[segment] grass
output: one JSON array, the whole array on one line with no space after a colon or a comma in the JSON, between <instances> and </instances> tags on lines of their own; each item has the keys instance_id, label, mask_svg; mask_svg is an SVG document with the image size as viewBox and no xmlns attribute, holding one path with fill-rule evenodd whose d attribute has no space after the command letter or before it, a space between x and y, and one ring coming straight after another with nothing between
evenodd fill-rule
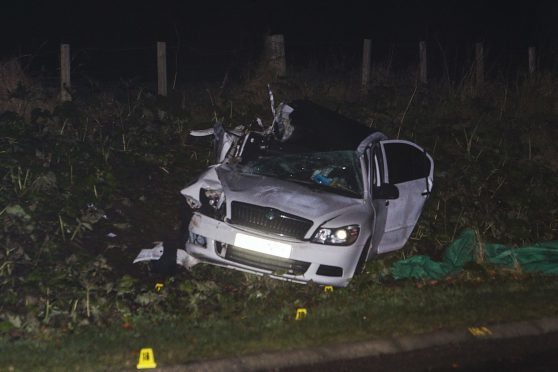
<instances>
[{"instance_id":1,"label":"grass","mask_svg":"<svg viewBox=\"0 0 558 372\"><path fill-rule=\"evenodd\" d=\"M418 253L439 258L447 246L465 226L476 230L481 240L519 246L555 238L558 225L558 193L552 191L558 182L558 156L555 142L558 137L557 75L547 74L513 84L495 81L476 88L468 79L454 85L415 86L414 79L374 85L367 96L360 96L358 79L329 79L308 71L273 83L276 102L306 97L381 130L390 136L417 141L434 156L436 167L433 193L405 249L370 263L366 274L352 282L349 288L326 294L318 287L291 284L204 266L167 278L161 294L152 289L159 278L144 265L130 264L140 248L151 247L154 240L176 239L182 198L177 192L208 163L211 156L208 148L188 137L188 129L210 127L212 117L222 118L228 126L253 122L257 116L267 123L270 116L266 85L269 81L256 76L218 93L209 86L179 91L165 99L152 97L144 87L123 86L110 93L86 96L73 103L60 104L32 78L17 78L23 71L10 64L5 71L16 71L1 102L0 136L0 369L67 369L68 365L90 369L135 366L139 347L153 346L159 363L166 364L253 351L295 347L403 333L556 315L557 278L523 275L520 270L504 271L481 265L467 267L462 273L441 282L392 282L389 269L394 260ZM304 321L293 322L296 307L307 307L310 315Z\"/></svg>"},{"instance_id":2,"label":"grass","mask_svg":"<svg viewBox=\"0 0 558 372\"><path fill-rule=\"evenodd\" d=\"M135 367L141 347L153 347L158 366L166 366L211 358L237 355L266 350L294 349L337 342L361 340L401 334L421 333L443 329L455 329L550 316L554 316L558 310L558 303L547 301L558 293L558 280L540 277L520 278L502 276L489 281L465 280L438 283L434 285L418 286L413 283L390 285L368 282L363 278L360 283L345 290L336 290L332 293L324 293L321 288L283 285L271 294L274 300L255 301L245 298L251 306L232 306L220 305L220 309L206 308L199 320L193 321L187 314L158 320L134 317L112 327L96 327L81 329L61 336L53 333L42 334L39 340L26 340L4 343L0 357L0 365L7 369L13 367L19 370L43 369L54 370L98 370ZM304 320L294 321L297 306L306 306L309 315ZM221 302L241 303L242 299L235 295L222 295ZM176 282L168 285L164 291L173 291L180 285Z\"/></svg>"}]
</instances>

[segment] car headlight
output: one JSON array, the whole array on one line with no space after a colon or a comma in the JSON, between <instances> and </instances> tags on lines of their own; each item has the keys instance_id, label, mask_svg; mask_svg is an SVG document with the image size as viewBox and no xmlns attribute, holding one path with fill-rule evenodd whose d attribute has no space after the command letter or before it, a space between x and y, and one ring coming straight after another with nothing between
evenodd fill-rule
<instances>
[{"instance_id":1,"label":"car headlight","mask_svg":"<svg viewBox=\"0 0 558 372\"><path fill-rule=\"evenodd\" d=\"M350 245L356 241L358 237L360 229L358 225L351 225L338 228L324 228L322 227L317 230L312 239L313 242L330 245Z\"/></svg>"}]
</instances>

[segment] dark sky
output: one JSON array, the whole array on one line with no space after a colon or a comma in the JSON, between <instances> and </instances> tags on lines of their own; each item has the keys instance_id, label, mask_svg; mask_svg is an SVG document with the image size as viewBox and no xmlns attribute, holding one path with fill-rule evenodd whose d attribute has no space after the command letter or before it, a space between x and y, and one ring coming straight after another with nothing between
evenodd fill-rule
<instances>
[{"instance_id":1,"label":"dark sky","mask_svg":"<svg viewBox=\"0 0 558 372\"><path fill-rule=\"evenodd\" d=\"M381 0L321 0L227 0L149 0L0 0L0 58L26 57L31 70L46 71L55 80L60 42L71 43L73 76L83 73L91 77L108 80L120 77L152 77L155 63L154 50L155 41L167 41L170 65L184 79L221 79L225 71L244 68L259 57L265 34L284 33L289 65L307 67L315 60L325 66L327 57L342 56L348 63L340 66L358 66L363 38L371 38L374 50L373 60L387 59L395 49L394 68L405 69L417 59L417 41L425 39L430 46L429 53L438 53L432 60L432 71L441 71L441 63L448 63L453 74L459 75L470 59L473 42L484 41L493 64L515 72L515 65L526 64L526 47L539 46L546 66L556 66L558 53L558 0L527 1L477 0ZM445 52L444 60L438 55Z\"/></svg>"},{"instance_id":2,"label":"dark sky","mask_svg":"<svg viewBox=\"0 0 558 372\"><path fill-rule=\"evenodd\" d=\"M178 32L183 41L199 45L210 44L245 43L267 32L280 32L292 39L330 41L368 37L396 42L426 38L450 42L476 40L521 43L555 43L558 6L555 1L467 1L449 0L421 1L417 0L349 1L288 1L242 0L217 1L163 0L142 1L116 0L111 1L93 0L55 1L3 0L0 6L3 54L19 49L24 51L40 46L44 41L56 44L62 41L85 46L143 44L159 39L174 40Z\"/></svg>"}]
</instances>

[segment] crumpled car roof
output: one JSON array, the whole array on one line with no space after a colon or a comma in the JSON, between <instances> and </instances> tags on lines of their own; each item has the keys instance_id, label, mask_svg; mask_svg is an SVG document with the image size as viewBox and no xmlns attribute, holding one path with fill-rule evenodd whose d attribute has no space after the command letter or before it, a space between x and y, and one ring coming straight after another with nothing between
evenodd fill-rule
<instances>
[{"instance_id":1,"label":"crumpled car roof","mask_svg":"<svg viewBox=\"0 0 558 372\"><path fill-rule=\"evenodd\" d=\"M356 150L358 146L364 138L377 131L367 127L363 124L306 100L298 100L288 103L294 110L290 115L290 119L294 129L292 135L284 142L275 144L282 150L286 152L319 152L349 150Z\"/></svg>"}]
</instances>

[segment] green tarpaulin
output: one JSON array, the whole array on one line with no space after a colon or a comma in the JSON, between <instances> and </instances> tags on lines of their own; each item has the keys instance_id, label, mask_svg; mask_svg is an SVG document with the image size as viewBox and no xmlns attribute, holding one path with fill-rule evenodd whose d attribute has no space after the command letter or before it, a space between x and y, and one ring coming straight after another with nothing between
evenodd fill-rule
<instances>
[{"instance_id":1,"label":"green tarpaulin","mask_svg":"<svg viewBox=\"0 0 558 372\"><path fill-rule=\"evenodd\" d=\"M513 248L498 244L482 244L477 240L475 232L468 228L448 247L441 262L437 262L426 256L415 256L396 262L392 267L391 271L394 279L405 279L409 278L422 279L439 279L462 270L464 265L477 259L483 262L498 266L520 269L524 272L536 272L546 274L558 274L558 241L545 242L519 248Z\"/></svg>"}]
</instances>

